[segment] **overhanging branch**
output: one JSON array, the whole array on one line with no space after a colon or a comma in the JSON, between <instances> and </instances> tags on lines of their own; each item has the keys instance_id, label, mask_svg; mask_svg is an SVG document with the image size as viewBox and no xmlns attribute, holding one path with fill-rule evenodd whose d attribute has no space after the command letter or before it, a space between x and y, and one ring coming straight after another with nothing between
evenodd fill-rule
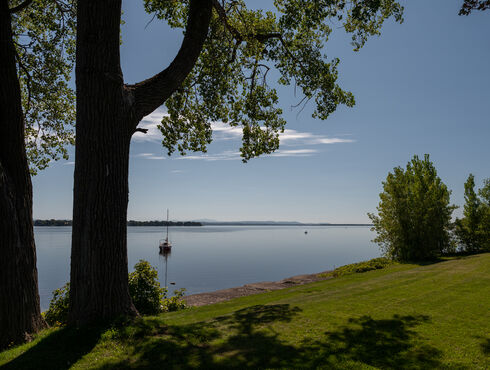
<instances>
[{"instance_id":1,"label":"overhanging branch","mask_svg":"<svg viewBox=\"0 0 490 370\"><path fill-rule=\"evenodd\" d=\"M164 70L150 78L134 85L128 85L127 88L133 91L135 100L134 106L135 116L138 122L145 116L149 114L162 105L183 82L194 66L202 50L207 34L212 12L212 0L191 0L189 8L189 13L187 25L183 42L177 55L168 67Z\"/></svg>"},{"instance_id":2,"label":"overhanging branch","mask_svg":"<svg viewBox=\"0 0 490 370\"><path fill-rule=\"evenodd\" d=\"M29 6L32 2L34 0L25 0L25 1L18 5L10 9L9 10L10 14L18 12L24 9Z\"/></svg>"}]
</instances>

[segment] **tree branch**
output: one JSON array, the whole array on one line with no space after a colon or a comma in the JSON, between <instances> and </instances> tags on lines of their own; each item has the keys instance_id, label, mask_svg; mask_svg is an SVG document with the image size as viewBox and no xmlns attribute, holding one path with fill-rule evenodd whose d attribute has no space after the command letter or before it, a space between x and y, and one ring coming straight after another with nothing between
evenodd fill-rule
<instances>
[{"instance_id":1,"label":"tree branch","mask_svg":"<svg viewBox=\"0 0 490 370\"><path fill-rule=\"evenodd\" d=\"M16 48L15 51L15 56L20 67L25 72L27 79L27 90L28 94L27 101L27 107L24 113L24 117L26 115L30 108L31 98L31 76L28 69L26 67L23 63L21 58Z\"/></svg>"},{"instance_id":2,"label":"tree branch","mask_svg":"<svg viewBox=\"0 0 490 370\"><path fill-rule=\"evenodd\" d=\"M18 5L8 10L12 14L20 11L24 9L29 6L32 2L34 0L25 0L25 1Z\"/></svg>"},{"instance_id":3,"label":"tree branch","mask_svg":"<svg viewBox=\"0 0 490 370\"><path fill-rule=\"evenodd\" d=\"M207 35L212 12L212 0L191 0L189 8L189 14L184 39L177 55L168 67L164 70L150 78L134 85L128 85L127 88L134 93L134 111L137 122L152 112L163 104L177 88L179 88L196 63L201 52Z\"/></svg>"},{"instance_id":4,"label":"tree branch","mask_svg":"<svg viewBox=\"0 0 490 370\"><path fill-rule=\"evenodd\" d=\"M219 2L218 0L212 0L213 4L213 8L217 11L219 17L222 21L226 29L231 33L233 37L237 42L237 44L241 43L245 39L254 39L260 42L263 42L269 39L274 38L280 38L282 37L281 33L276 32L253 34L248 34L242 35L236 28L229 24L227 15L225 10Z\"/></svg>"}]
</instances>

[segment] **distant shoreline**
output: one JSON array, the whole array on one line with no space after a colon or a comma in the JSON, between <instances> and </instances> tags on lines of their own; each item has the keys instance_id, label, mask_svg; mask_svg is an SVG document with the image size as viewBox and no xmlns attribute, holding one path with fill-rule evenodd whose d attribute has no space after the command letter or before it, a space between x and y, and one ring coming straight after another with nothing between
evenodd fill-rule
<instances>
[{"instance_id":1,"label":"distant shoreline","mask_svg":"<svg viewBox=\"0 0 490 370\"><path fill-rule=\"evenodd\" d=\"M185 226L203 226L202 222L186 221L185 222L179 221L173 222L175 221L139 221L129 220L127 222L127 226L168 226ZM53 219L49 220L34 220L34 226L72 226L72 220L56 220Z\"/></svg>"},{"instance_id":2,"label":"distant shoreline","mask_svg":"<svg viewBox=\"0 0 490 370\"><path fill-rule=\"evenodd\" d=\"M329 226L345 227L366 226L373 226L372 224L354 223L305 223L295 222L251 221L223 222L210 222L188 221L141 221L129 220L127 223L128 226L168 226L176 227L174 226L229 226L289 226L306 227ZM34 226L72 226L72 220L58 220L53 219L49 220L34 220Z\"/></svg>"}]
</instances>

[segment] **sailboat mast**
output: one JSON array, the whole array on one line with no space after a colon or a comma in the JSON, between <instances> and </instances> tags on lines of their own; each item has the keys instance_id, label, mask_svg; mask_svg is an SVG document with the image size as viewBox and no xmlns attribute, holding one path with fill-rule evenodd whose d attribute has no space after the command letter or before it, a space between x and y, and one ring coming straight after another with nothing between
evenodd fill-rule
<instances>
[{"instance_id":1,"label":"sailboat mast","mask_svg":"<svg viewBox=\"0 0 490 370\"><path fill-rule=\"evenodd\" d=\"M169 211L167 208L167 228L166 233L167 231L166 239L168 242L168 236L169 220Z\"/></svg>"}]
</instances>

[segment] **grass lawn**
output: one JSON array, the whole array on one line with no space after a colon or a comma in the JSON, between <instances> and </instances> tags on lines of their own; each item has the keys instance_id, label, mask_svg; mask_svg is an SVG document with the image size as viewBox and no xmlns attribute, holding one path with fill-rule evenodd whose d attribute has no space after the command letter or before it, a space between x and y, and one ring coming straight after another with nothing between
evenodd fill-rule
<instances>
[{"instance_id":1,"label":"grass lawn","mask_svg":"<svg viewBox=\"0 0 490 370\"><path fill-rule=\"evenodd\" d=\"M46 330L32 342L0 353L0 369L36 369L95 368L110 369L133 368L214 368L225 367L277 368L308 368L315 367L357 369L362 368L399 368L490 369L490 253L424 265L392 265L384 269L349 275L325 281L237 299L228 302L161 315L157 317L146 317L131 324L79 329L67 328Z\"/></svg>"}]
</instances>

